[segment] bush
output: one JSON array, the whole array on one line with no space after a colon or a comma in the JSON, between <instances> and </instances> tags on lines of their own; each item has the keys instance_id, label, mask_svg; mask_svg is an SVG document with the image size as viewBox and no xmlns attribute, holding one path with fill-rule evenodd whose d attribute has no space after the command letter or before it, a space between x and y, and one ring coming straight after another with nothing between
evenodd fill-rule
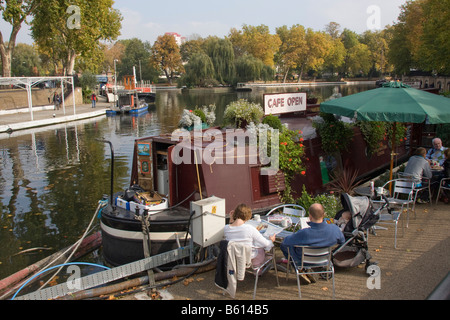
<instances>
[{"instance_id":1,"label":"bush","mask_svg":"<svg viewBox=\"0 0 450 320\"><path fill-rule=\"evenodd\" d=\"M204 112L200 109L195 109L193 112L194 114L200 118L202 123L206 123L206 117Z\"/></svg>"},{"instance_id":2,"label":"bush","mask_svg":"<svg viewBox=\"0 0 450 320\"><path fill-rule=\"evenodd\" d=\"M224 119L225 125L233 125L237 128L244 127L252 122L258 125L261 121L261 119L264 115L264 112L260 104L250 102L244 99L239 99L241 100L231 102L226 108L224 114Z\"/></svg>"},{"instance_id":3,"label":"bush","mask_svg":"<svg viewBox=\"0 0 450 320\"><path fill-rule=\"evenodd\" d=\"M296 200L296 204L301 205L307 212L309 208L313 203L320 203L324 207L325 213L325 218L334 218L337 212L343 209L340 199L339 195L334 193L326 194L322 194L314 196L310 195L306 190L305 186L303 186L302 195Z\"/></svg>"},{"instance_id":4,"label":"bush","mask_svg":"<svg viewBox=\"0 0 450 320\"><path fill-rule=\"evenodd\" d=\"M266 115L262 121L263 124L267 124L268 125L274 129L282 130L282 124L280 120L277 116L271 115Z\"/></svg>"}]
</instances>

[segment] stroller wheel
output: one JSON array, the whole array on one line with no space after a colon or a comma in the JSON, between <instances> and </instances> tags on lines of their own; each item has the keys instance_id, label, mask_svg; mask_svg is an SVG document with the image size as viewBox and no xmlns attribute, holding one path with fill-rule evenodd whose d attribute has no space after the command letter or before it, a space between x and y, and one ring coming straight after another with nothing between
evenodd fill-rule
<instances>
[{"instance_id":1,"label":"stroller wheel","mask_svg":"<svg viewBox=\"0 0 450 320\"><path fill-rule=\"evenodd\" d=\"M378 262L372 262L368 260L365 265L365 272L368 273L368 268L373 265L378 265ZM370 277L370 274L369 275Z\"/></svg>"},{"instance_id":2,"label":"stroller wheel","mask_svg":"<svg viewBox=\"0 0 450 320\"><path fill-rule=\"evenodd\" d=\"M320 273L319 275L321 279L325 280L327 281L332 279L332 274L328 273Z\"/></svg>"},{"instance_id":3,"label":"stroller wheel","mask_svg":"<svg viewBox=\"0 0 450 320\"><path fill-rule=\"evenodd\" d=\"M321 273L320 275L321 279L328 281L328 280L332 279L332 275L329 273Z\"/></svg>"}]
</instances>

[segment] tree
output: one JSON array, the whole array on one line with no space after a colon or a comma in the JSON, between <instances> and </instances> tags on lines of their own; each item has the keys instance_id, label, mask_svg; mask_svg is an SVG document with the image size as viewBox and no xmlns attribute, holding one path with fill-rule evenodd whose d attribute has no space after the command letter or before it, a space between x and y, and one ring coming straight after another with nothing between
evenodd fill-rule
<instances>
[{"instance_id":1,"label":"tree","mask_svg":"<svg viewBox=\"0 0 450 320\"><path fill-rule=\"evenodd\" d=\"M235 29L231 29L228 39L232 42L235 51L236 57L246 54L250 54L259 59L266 65L273 67L274 65L274 57L281 43L281 41L277 35L270 34L268 26L263 25L257 26L249 26L244 24L241 31Z\"/></svg>"},{"instance_id":2,"label":"tree","mask_svg":"<svg viewBox=\"0 0 450 320\"><path fill-rule=\"evenodd\" d=\"M79 79L80 84L84 93L84 91L89 91L89 93L91 93L93 89L94 89L98 82L96 76L90 72L88 71L87 71L83 73L83 74Z\"/></svg>"},{"instance_id":3,"label":"tree","mask_svg":"<svg viewBox=\"0 0 450 320\"><path fill-rule=\"evenodd\" d=\"M11 74L16 77L23 76L29 77L39 75L43 71L41 66L42 64L36 49L32 46L27 44L22 43L18 43L15 48L11 64Z\"/></svg>"},{"instance_id":4,"label":"tree","mask_svg":"<svg viewBox=\"0 0 450 320\"><path fill-rule=\"evenodd\" d=\"M34 11L34 18L31 25L32 36L39 48L41 52L49 56L54 60L60 60L64 68L64 74L73 74L76 59L80 56L86 69L94 70L101 61L102 49L101 50L100 40L107 41L114 41L120 33L122 17L119 11L112 8L113 0L97 0L85 1L79 0L75 1L63 0L40 0L40 6ZM70 23L74 15L79 15L79 25L74 25ZM68 7L74 8L73 5L78 9L71 12Z\"/></svg>"},{"instance_id":5,"label":"tree","mask_svg":"<svg viewBox=\"0 0 450 320\"><path fill-rule=\"evenodd\" d=\"M409 43L407 33L405 32L406 26L402 24L398 24L391 27L388 32L391 34L391 39L389 42L389 47L388 58L394 66L394 70L397 74L401 74L408 73L411 67L415 67L413 61L412 54Z\"/></svg>"},{"instance_id":6,"label":"tree","mask_svg":"<svg viewBox=\"0 0 450 320\"><path fill-rule=\"evenodd\" d=\"M0 53L2 65L2 77L11 77L11 60L16 43L16 37L21 28L22 23L26 22L26 18L33 13L39 5L39 1L35 0L12 0L6 1L0 1L0 11L2 11L2 18L12 26L10 36L8 41L4 40L3 34L0 30Z\"/></svg>"},{"instance_id":7,"label":"tree","mask_svg":"<svg viewBox=\"0 0 450 320\"><path fill-rule=\"evenodd\" d=\"M349 71L349 66L352 62L349 60L351 59L350 50L351 49L359 44L358 35L354 32L348 29L344 29L344 30L341 34L341 38L340 36L341 41L344 46L345 52L344 61L341 68L341 72L343 76L344 76L348 75Z\"/></svg>"},{"instance_id":8,"label":"tree","mask_svg":"<svg viewBox=\"0 0 450 320\"><path fill-rule=\"evenodd\" d=\"M214 67L215 74L215 78L219 83L224 84L230 84L233 82L235 75L235 68L234 53L232 43L227 39L220 39L216 37L209 37L204 44L205 51L210 58Z\"/></svg>"},{"instance_id":9,"label":"tree","mask_svg":"<svg viewBox=\"0 0 450 320\"><path fill-rule=\"evenodd\" d=\"M180 49L172 35L167 34L158 37L153 46L152 51L151 60L154 66L156 67L164 73L170 84L171 84L173 80L175 75L184 71L181 58Z\"/></svg>"},{"instance_id":10,"label":"tree","mask_svg":"<svg viewBox=\"0 0 450 320\"><path fill-rule=\"evenodd\" d=\"M429 0L421 3L421 5L423 12L423 27L421 40L422 42L418 50L418 60L419 64L423 70L436 72L434 73L450 74L450 4L450 0L433 1Z\"/></svg>"},{"instance_id":11,"label":"tree","mask_svg":"<svg viewBox=\"0 0 450 320\"><path fill-rule=\"evenodd\" d=\"M296 69L300 60L300 56L306 49L305 30L303 26L297 24L288 29L287 26L283 26L276 29L276 32L281 42L279 49L276 55L276 60L278 65L283 72L284 76L283 82L286 82L287 77L291 69Z\"/></svg>"},{"instance_id":12,"label":"tree","mask_svg":"<svg viewBox=\"0 0 450 320\"><path fill-rule=\"evenodd\" d=\"M113 44L109 43L102 43L101 45L103 53L103 57L102 68L103 71L107 72L109 71L114 72L114 60L116 60L120 61L124 55L125 53L125 46L122 41L117 41Z\"/></svg>"},{"instance_id":13,"label":"tree","mask_svg":"<svg viewBox=\"0 0 450 320\"><path fill-rule=\"evenodd\" d=\"M333 40L335 40L339 39L340 35L340 24L339 24L336 22L331 22L325 26L325 32L330 35Z\"/></svg>"},{"instance_id":14,"label":"tree","mask_svg":"<svg viewBox=\"0 0 450 320\"><path fill-rule=\"evenodd\" d=\"M204 52L203 47L203 45L205 41L203 38L199 37L197 38L188 40L188 41L183 42L181 46L180 47L180 52L182 59L183 62L187 62L189 61L191 56L196 53Z\"/></svg>"},{"instance_id":15,"label":"tree","mask_svg":"<svg viewBox=\"0 0 450 320\"><path fill-rule=\"evenodd\" d=\"M388 60L386 56L388 49L388 45L386 36L386 32L384 31L368 31L364 32L360 39L361 43L366 44L370 52L370 58L372 65L369 75L370 78L375 71L381 74L388 69Z\"/></svg>"},{"instance_id":16,"label":"tree","mask_svg":"<svg viewBox=\"0 0 450 320\"><path fill-rule=\"evenodd\" d=\"M359 43L354 46L348 50L347 69L353 76L356 76L368 73L372 65L371 57L370 52L366 44Z\"/></svg>"},{"instance_id":17,"label":"tree","mask_svg":"<svg viewBox=\"0 0 450 320\"><path fill-rule=\"evenodd\" d=\"M331 43L325 34L326 33L313 31L312 29L308 28L305 35L306 47L299 56L298 64L299 74L298 81L300 82L302 75L304 71L313 70L317 71L324 64L324 60L331 45Z\"/></svg>"},{"instance_id":18,"label":"tree","mask_svg":"<svg viewBox=\"0 0 450 320\"><path fill-rule=\"evenodd\" d=\"M417 53L416 49L419 44L417 41L419 40L422 32L422 11L416 0L416 2L408 1L407 3L401 6L401 11L396 24L389 30L392 35L389 45L390 49L389 58L395 66L395 72L402 74L409 72L411 68L417 68Z\"/></svg>"},{"instance_id":19,"label":"tree","mask_svg":"<svg viewBox=\"0 0 450 320\"><path fill-rule=\"evenodd\" d=\"M330 42L330 47L326 54L324 58L324 64L323 68L327 70L330 70L334 77L334 75L336 70L339 70L342 66L344 62L346 51L344 45L340 40L341 39L331 39Z\"/></svg>"},{"instance_id":20,"label":"tree","mask_svg":"<svg viewBox=\"0 0 450 320\"><path fill-rule=\"evenodd\" d=\"M391 62L395 67L396 72L402 74L408 73L412 69L419 69L426 71L446 73L450 73L450 46L448 41L449 37L450 17L449 0L440 1L432 0L417 0L415 1L409 1L401 7L401 12L398 18L398 22L392 27L387 31L391 36L389 43L389 58Z\"/></svg>"},{"instance_id":21,"label":"tree","mask_svg":"<svg viewBox=\"0 0 450 320\"><path fill-rule=\"evenodd\" d=\"M259 59L251 55L247 54L240 57L236 59L236 74L238 82L244 82L253 81L261 79L262 73L264 69L264 63Z\"/></svg>"},{"instance_id":22,"label":"tree","mask_svg":"<svg viewBox=\"0 0 450 320\"><path fill-rule=\"evenodd\" d=\"M184 85L188 87L201 86L207 86L214 83L214 79L215 75L213 63L210 57L204 52L197 52L192 55L189 61L185 66L186 72L180 79L179 86Z\"/></svg>"},{"instance_id":23,"label":"tree","mask_svg":"<svg viewBox=\"0 0 450 320\"><path fill-rule=\"evenodd\" d=\"M123 75L132 75L134 66L136 69L136 80L150 80L154 81L158 79L159 73L150 62L151 52L151 46L149 42L143 42L142 40L135 38L117 41L117 46L123 46L124 49L122 55L120 55L119 61L116 66L118 79L122 79Z\"/></svg>"}]
</instances>

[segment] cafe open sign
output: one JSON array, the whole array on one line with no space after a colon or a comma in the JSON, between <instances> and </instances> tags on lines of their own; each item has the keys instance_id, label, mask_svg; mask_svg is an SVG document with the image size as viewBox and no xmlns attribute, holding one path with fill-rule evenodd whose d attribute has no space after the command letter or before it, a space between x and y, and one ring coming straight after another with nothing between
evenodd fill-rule
<instances>
[{"instance_id":1,"label":"cafe open sign","mask_svg":"<svg viewBox=\"0 0 450 320\"><path fill-rule=\"evenodd\" d=\"M296 93L291 93L269 94L264 94L264 105L265 115L274 114L278 114L292 112L302 111L306 110L306 99L307 97L305 92L300 92Z\"/></svg>"}]
</instances>

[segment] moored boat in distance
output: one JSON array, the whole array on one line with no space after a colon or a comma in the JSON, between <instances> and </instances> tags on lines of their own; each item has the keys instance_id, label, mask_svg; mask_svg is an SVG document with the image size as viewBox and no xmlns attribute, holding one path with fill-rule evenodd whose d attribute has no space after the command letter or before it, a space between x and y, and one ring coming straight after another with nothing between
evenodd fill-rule
<instances>
[{"instance_id":1,"label":"moored boat in distance","mask_svg":"<svg viewBox=\"0 0 450 320\"><path fill-rule=\"evenodd\" d=\"M236 87L236 91L244 91L242 92L252 91L252 88L245 83L238 83Z\"/></svg>"},{"instance_id":2,"label":"moored boat in distance","mask_svg":"<svg viewBox=\"0 0 450 320\"><path fill-rule=\"evenodd\" d=\"M139 88L137 85L134 74L133 76L124 76L123 80L124 84L124 89L116 89L113 99L114 105L109 109L107 109L106 113L107 115L124 114L137 114L147 112L149 103L154 103L156 99L156 91L154 86L147 84L142 84Z\"/></svg>"}]
</instances>

